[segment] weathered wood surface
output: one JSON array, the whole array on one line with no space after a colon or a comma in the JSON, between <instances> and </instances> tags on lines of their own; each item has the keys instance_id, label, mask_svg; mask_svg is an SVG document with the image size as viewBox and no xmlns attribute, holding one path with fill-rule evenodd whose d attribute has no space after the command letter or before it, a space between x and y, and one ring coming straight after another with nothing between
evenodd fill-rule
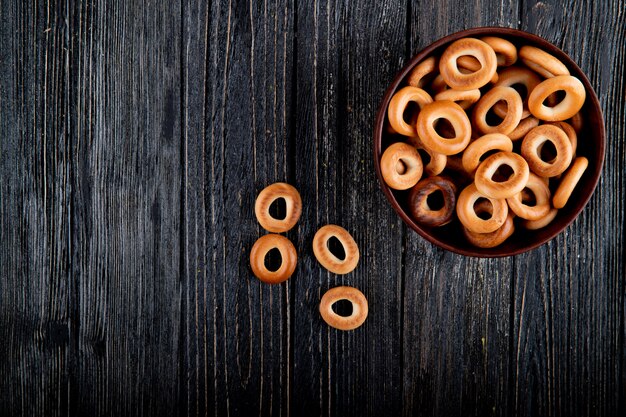
<instances>
[{"instance_id":1,"label":"weathered wood surface","mask_svg":"<svg viewBox=\"0 0 626 417\"><path fill-rule=\"evenodd\" d=\"M622 1L587 2L439 1L342 2L315 0L128 2L124 1L34 2L0 0L0 411L0 415L299 415L488 415L611 416L626 408L624 210L626 9ZM607 151L602 179L588 207L567 231L537 250L511 258L488 260L461 257L436 248L405 228L379 191L370 146L374 114L387 83L416 51L450 32L483 25L514 27L536 33L566 50L588 75L601 100L607 128ZM269 287L251 277L247 253L263 231L254 220L254 197L267 183L289 181L300 190L305 206L300 224L287 234L299 250L297 274L285 284ZM310 244L317 227L334 222L349 229L361 247L362 259L354 273L341 277L328 273L314 259ZM320 320L316 305L326 289L343 284L359 287L370 300L370 318L355 332L333 331Z\"/></svg>"}]
</instances>

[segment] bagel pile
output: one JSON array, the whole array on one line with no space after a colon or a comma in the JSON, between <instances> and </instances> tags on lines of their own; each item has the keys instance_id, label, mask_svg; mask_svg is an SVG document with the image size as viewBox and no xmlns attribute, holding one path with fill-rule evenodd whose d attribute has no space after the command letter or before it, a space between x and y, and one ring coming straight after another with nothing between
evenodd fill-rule
<instances>
[{"instance_id":1,"label":"bagel pile","mask_svg":"<svg viewBox=\"0 0 626 417\"><path fill-rule=\"evenodd\" d=\"M579 134L584 120L580 112L586 100L585 87L559 59L537 47L526 45L519 47L506 39L495 37L460 39L451 43L440 56L431 56L417 64L408 75L406 84L393 95L387 109L386 132L394 138L380 158L381 174L386 184L394 190L408 190L407 197L408 212L417 223L429 227L440 227L458 218L466 240L476 247L491 248L500 245L514 233L516 226L534 230L547 226L567 203L574 189L587 168L589 160L576 154Z\"/></svg>"}]
</instances>

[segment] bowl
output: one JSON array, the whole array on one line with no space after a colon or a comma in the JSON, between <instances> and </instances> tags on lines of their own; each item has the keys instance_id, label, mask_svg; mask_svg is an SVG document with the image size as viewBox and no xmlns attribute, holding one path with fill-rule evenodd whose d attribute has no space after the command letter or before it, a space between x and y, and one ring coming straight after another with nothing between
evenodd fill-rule
<instances>
[{"instance_id":1,"label":"bowl","mask_svg":"<svg viewBox=\"0 0 626 417\"><path fill-rule=\"evenodd\" d=\"M396 76L386 91L378 110L375 124L373 147L376 172L384 194L395 211L409 227L431 243L445 249L465 256L484 257L500 257L516 255L536 248L552 239L560 233L577 218L591 197L600 177L604 158L605 144L605 131L602 113L599 101L587 77L571 58L561 50L549 42L533 34L514 29L493 27L482 27L465 30L455 33L438 40L420 51ZM502 244L496 247L487 249L475 247L465 240L458 218L447 225L433 228L420 225L412 219L406 206L407 191L392 190L383 180L380 167L380 160L383 152L392 143L398 141L398 137L385 132L388 105L394 93L405 84L405 79L413 67L426 58L434 54L439 56L447 46L454 41L466 37L481 37L483 36L497 36L511 41L519 48L524 45L534 45L553 55L566 65L572 75L578 78L586 88L586 100L580 113L585 116L583 129L579 134L577 155L586 157L589 162L588 166L566 205L549 225L541 229L532 231L517 227L514 234Z\"/></svg>"}]
</instances>

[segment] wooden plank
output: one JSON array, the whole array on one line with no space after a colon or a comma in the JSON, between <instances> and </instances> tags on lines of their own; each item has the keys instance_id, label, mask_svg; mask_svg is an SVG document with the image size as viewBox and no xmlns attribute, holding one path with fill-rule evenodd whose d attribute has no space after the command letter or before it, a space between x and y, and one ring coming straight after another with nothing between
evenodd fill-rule
<instances>
[{"instance_id":1,"label":"wooden plank","mask_svg":"<svg viewBox=\"0 0 626 417\"><path fill-rule=\"evenodd\" d=\"M208 10L201 2L185 1L184 6L183 68L185 81L183 97L185 158L185 246L187 274L184 319L185 336L186 414L247 415L289 415L290 311L290 283L272 286L260 282L250 273L249 252L256 239L265 234L256 221L254 214L254 201L261 189L274 182L288 180L288 141L292 130L291 125L294 7L291 1L278 0L265 2L215 1Z\"/></svg>"},{"instance_id":2,"label":"wooden plank","mask_svg":"<svg viewBox=\"0 0 626 417\"><path fill-rule=\"evenodd\" d=\"M70 192L71 158L67 113L68 104L68 32L64 23L67 13L64 6L54 7L44 2L4 2L0 3L0 41L2 45L0 58L0 210L0 414L20 416L44 415L55 416L68 414L68 393L70 345L71 297L69 276L70 258Z\"/></svg>"},{"instance_id":3,"label":"wooden plank","mask_svg":"<svg viewBox=\"0 0 626 417\"><path fill-rule=\"evenodd\" d=\"M183 336L181 349L184 353L184 360L179 365L182 371L180 405L180 415L202 415L215 404L214 375L214 340L208 340L208 332L213 323L208 317L213 317L215 309L207 306L207 292L212 288L207 281L210 275L207 269L211 261L211 245L207 240L212 236L207 236L208 221L206 204L212 193L205 193L206 179L211 172L206 153L212 150L204 144L207 139L207 92L208 46L209 4L204 2L184 1L182 5L182 107L184 198L184 231L183 246L185 269L181 330Z\"/></svg>"},{"instance_id":4,"label":"wooden plank","mask_svg":"<svg viewBox=\"0 0 626 417\"><path fill-rule=\"evenodd\" d=\"M72 164L74 171L72 182L72 272L76 303L75 344L76 350L72 365L71 414L175 415L180 382L177 364L179 352L179 323L181 311L181 171L180 57L181 11L179 2L153 3L94 1L74 3L69 22L71 28Z\"/></svg>"},{"instance_id":5,"label":"wooden plank","mask_svg":"<svg viewBox=\"0 0 626 417\"><path fill-rule=\"evenodd\" d=\"M624 181L621 173L625 162L624 143L624 82L625 18L623 2L548 1L524 6L522 20L522 29L538 34L560 47L572 57L589 77L600 99L604 112L607 131L607 146L604 171L600 184L589 204L574 223L566 231L544 247L515 259L514 316L513 354L516 359L513 369L514 390L511 400L517 415L616 415L623 408L624 386L623 368L624 288L623 279L625 275L623 251L624 233Z\"/></svg>"},{"instance_id":6,"label":"wooden plank","mask_svg":"<svg viewBox=\"0 0 626 417\"><path fill-rule=\"evenodd\" d=\"M19 415L115 414L126 415L340 415L427 414L614 415L625 406L624 245L625 87L626 15L622 2L550 1L521 5L483 0L478 7L459 2L361 5L335 2L251 1L221 0L144 3L94 0L86 2L0 2L0 129L0 309L0 414ZM588 208L565 233L546 246L513 259L483 260L464 258L436 249L401 224L378 189L371 158L371 125L384 88L409 55L439 37L465 27L490 24L516 26L519 20L523 28L541 35L567 50L589 75L600 96L607 123L607 156L603 178ZM258 283L248 269L248 253L255 239L263 234L253 215L254 197L266 184L284 179L300 188L305 205L301 223L287 235L297 246L300 258L297 274L288 283L273 287ZM363 254L357 271L342 277L325 272L313 257L310 243L318 226L335 222L351 230ZM340 284L359 286L370 300L370 318L355 332L339 332L325 326L316 308L325 290Z\"/></svg>"},{"instance_id":7,"label":"wooden plank","mask_svg":"<svg viewBox=\"0 0 626 417\"><path fill-rule=\"evenodd\" d=\"M297 116L294 140L294 175L304 201L302 220L298 229L297 245L301 253L298 276L294 279L294 357L292 411L294 415L392 415L400 413L401 367L401 290L400 259L401 238L398 220L386 203L374 173L372 157L372 129L378 102L395 72L400 69L405 48L406 3L398 1L371 3L366 7L329 1L298 2L297 77ZM339 224L351 232L360 248L361 259L355 271L343 277L329 273L314 258L311 248L312 239L318 228L328 223ZM350 285L361 289L368 299L370 314L364 326L354 331L344 332L330 328L321 320L318 310L319 301L325 290L340 285Z\"/></svg>"},{"instance_id":8,"label":"wooden plank","mask_svg":"<svg viewBox=\"0 0 626 417\"><path fill-rule=\"evenodd\" d=\"M503 259L488 261L444 253L428 248L429 242L418 241L407 246L404 335L404 390L405 414L417 413L431 415L494 415L507 414L508 381L509 317L509 260ZM409 258L420 258L411 262Z\"/></svg>"},{"instance_id":9,"label":"wooden plank","mask_svg":"<svg viewBox=\"0 0 626 417\"><path fill-rule=\"evenodd\" d=\"M404 245L405 257L404 326L403 330L404 370L403 389L404 415L506 415L508 411L511 275L512 259L479 259L460 256L435 247L408 229ZM409 50L411 55L443 36L468 28L487 25L517 27L518 12L516 3L484 0L477 3L446 1L433 4L425 2L412 5L409 30L410 38Z\"/></svg>"}]
</instances>

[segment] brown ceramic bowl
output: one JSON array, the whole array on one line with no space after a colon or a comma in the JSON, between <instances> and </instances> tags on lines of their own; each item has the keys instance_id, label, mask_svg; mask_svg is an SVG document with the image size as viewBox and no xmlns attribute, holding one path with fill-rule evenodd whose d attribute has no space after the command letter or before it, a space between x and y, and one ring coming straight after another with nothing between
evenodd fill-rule
<instances>
[{"instance_id":1,"label":"brown ceramic bowl","mask_svg":"<svg viewBox=\"0 0 626 417\"><path fill-rule=\"evenodd\" d=\"M576 63L557 47L538 36L518 30L506 28L486 27L466 30L442 38L420 51L397 75L387 90L378 110L374 132L374 153L375 167L382 189L394 209L408 226L430 242L444 249L464 255L480 257L501 257L519 254L535 248L552 239L575 220L589 200L598 182L603 164L605 144L605 130L601 108L597 97L588 79ZM519 48L524 45L534 45L559 58L568 68L571 74L581 80L586 89L586 101L581 112L585 117L583 130L579 135L577 155L587 157L589 165L565 207L560 210L556 218L545 228L534 231L529 231L517 226L514 234L500 246L489 249L477 248L465 240L459 221L455 218L453 222L445 226L434 228L422 226L412 219L406 206L407 191L396 191L388 187L382 178L380 167L380 159L384 151L391 143L399 141L401 137L387 133L384 128L387 117L387 108L392 96L405 82L406 76L415 65L431 55L440 55L449 43L464 37L480 37L485 35L502 37L511 41Z\"/></svg>"}]
</instances>

